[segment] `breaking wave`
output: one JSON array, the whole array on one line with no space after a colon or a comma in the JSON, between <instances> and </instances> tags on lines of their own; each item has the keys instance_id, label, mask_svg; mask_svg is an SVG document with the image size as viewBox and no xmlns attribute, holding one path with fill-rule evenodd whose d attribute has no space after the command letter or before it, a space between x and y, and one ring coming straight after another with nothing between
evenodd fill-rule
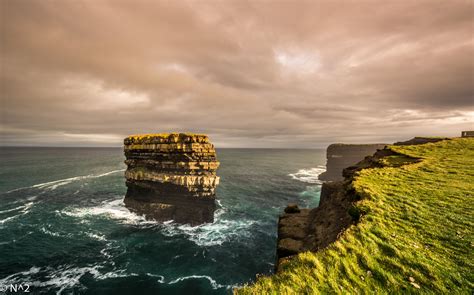
<instances>
[{"instance_id":1,"label":"breaking wave","mask_svg":"<svg viewBox=\"0 0 474 295\"><path fill-rule=\"evenodd\" d=\"M80 279L87 274L91 274L95 279L102 280L110 278L137 276L139 275L135 273L128 273L124 270L116 270L104 273L100 272L102 265L94 265L96 266L78 267L63 266L58 268L44 267L46 268L32 267L27 271L19 272L8 276L0 280L0 286L4 286L12 284L24 284L26 283L32 287L41 287L60 288L55 294L61 294L66 289L80 285Z\"/></svg>"},{"instance_id":2,"label":"breaking wave","mask_svg":"<svg viewBox=\"0 0 474 295\"><path fill-rule=\"evenodd\" d=\"M157 225L161 227L161 232L166 236L185 235L191 241L200 246L212 246L221 245L235 237L246 236L251 236L250 227L257 222L254 220L231 220L225 218L226 209L222 207L215 212L213 223L207 223L196 226L192 226L188 224L179 224L172 221L160 222L149 220L142 216L130 211L125 207L122 199L105 201L101 205L94 207L76 208L56 212L64 215L81 219L93 216L102 216L116 220L123 224L140 225ZM100 239L97 236L92 238Z\"/></svg>"},{"instance_id":3,"label":"breaking wave","mask_svg":"<svg viewBox=\"0 0 474 295\"><path fill-rule=\"evenodd\" d=\"M66 185L79 180L98 178L110 175L116 173L125 171L125 169L119 169L96 175L90 174L91 175L80 176L62 179L43 183L32 185L33 186L23 187L19 188L8 191L5 193L9 193L21 190L35 188L54 190L58 187Z\"/></svg>"},{"instance_id":4,"label":"breaking wave","mask_svg":"<svg viewBox=\"0 0 474 295\"><path fill-rule=\"evenodd\" d=\"M123 199L116 199L111 201L110 200L102 202L101 205L94 207L88 207L78 208L60 211L58 213L66 215L72 217L80 218L84 218L94 216L103 216L120 221L121 223L128 224L157 224L157 222L153 221L146 220L144 216L138 215L130 211L124 206Z\"/></svg>"},{"instance_id":5,"label":"breaking wave","mask_svg":"<svg viewBox=\"0 0 474 295\"><path fill-rule=\"evenodd\" d=\"M208 280L211 285L213 289L217 289L226 287L228 288L232 286L230 286L222 285L217 283L212 277L204 275L193 275L189 276L181 277L179 278L169 282L168 284L174 284L185 280L194 279L204 279Z\"/></svg>"},{"instance_id":6,"label":"breaking wave","mask_svg":"<svg viewBox=\"0 0 474 295\"><path fill-rule=\"evenodd\" d=\"M29 213L30 208L34 205L34 202L30 202L23 205L19 206L15 208L0 211L0 214L8 213L13 212L18 213L18 214L11 216L9 216L0 220L0 225L2 225L7 222L17 218L28 213Z\"/></svg>"},{"instance_id":7,"label":"breaking wave","mask_svg":"<svg viewBox=\"0 0 474 295\"><path fill-rule=\"evenodd\" d=\"M162 233L168 236L180 235L184 235L198 246L218 246L237 237L251 236L250 227L257 222L256 221L247 219L239 219L233 220L225 218L226 209L222 207L220 209L216 210L213 223L207 223L195 226L192 226L188 224L179 224L172 222L163 223Z\"/></svg>"},{"instance_id":8,"label":"breaking wave","mask_svg":"<svg viewBox=\"0 0 474 295\"><path fill-rule=\"evenodd\" d=\"M288 175L294 179L302 182L316 184L320 184L322 183L318 178L320 174L326 171L326 167L324 166L317 166L316 168L302 169L298 170L298 172L290 174Z\"/></svg>"},{"instance_id":9,"label":"breaking wave","mask_svg":"<svg viewBox=\"0 0 474 295\"><path fill-rule=\"evenodd\" d=\"M55 294L61 294L64 290L80 286L81 284L80 280L84 275L89 274L95 279L102 280L113 278L140 276L140 274L127 272L125 269L117 269L107 272L102 272L103 265L99 265L80 267L73 267L65 265L57 268L47 267L40 267L32 266L29 270L12 274L0 280L0 286L6 286L12 284L27 284L31 287L46 287L55 289L59 289ZM186 280L195 279L203 279L207 280L213 289L226 288L228 289L234 287L231 285L224 285L220 284L210 276L204 275L195 275L185 276L172 280L166 281L164 276L148 273L145 274L148 276L158 278L157 283L172 285Z\"/></svg>"}]
</instances>

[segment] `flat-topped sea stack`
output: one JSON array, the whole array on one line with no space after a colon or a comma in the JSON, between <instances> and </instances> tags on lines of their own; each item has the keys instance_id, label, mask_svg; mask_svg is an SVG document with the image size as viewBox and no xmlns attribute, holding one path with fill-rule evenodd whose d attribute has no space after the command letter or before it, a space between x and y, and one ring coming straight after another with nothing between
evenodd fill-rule
<instances>
[{"instance_id":1,"label":"flat-topped sea stack","mask_svg":"<svg viewBox=\"0 0 474 295\"><path fill-rule=\"evenodd\" d=\"M387 144L344 144L338 143L329 145L327 149L327 164L326 171L319 175L319 179L325 181L339 181L343 179L342 173L344 169L357 163L362 160L367 156L373 155L378 149L383 149Z\"/></svg>"},{"instance_id":2,"label":"flat-topped sea stack","mask_svg":"<svg viewBox=\"0 0 474 295\"><path fill-rule=\"evenodd\" d=\"M163 221L171 219L180 223L198 224L213 221L213 214L215 210L215 191L219 181L216 171L219 165L214 146L209 140L208 135L185 133L165 133L161 134L147 134L130 136L124 139L124 147L127 169L125 173L127 188L127 192L124 203L131 209L139 212L150 218Z\"/></svg>"}]
</instances>

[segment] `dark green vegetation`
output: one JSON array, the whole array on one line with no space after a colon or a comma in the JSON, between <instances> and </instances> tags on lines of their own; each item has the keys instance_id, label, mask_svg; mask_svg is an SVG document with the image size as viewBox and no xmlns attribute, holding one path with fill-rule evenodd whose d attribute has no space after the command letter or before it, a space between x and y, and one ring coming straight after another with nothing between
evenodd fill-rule
<instances>
[{"instance_id":1,"label":"dark green vegetation","mask_svg":"<svg viewBox=\"0 0 474 295\"><path fill-rule=\"evenodd\" d=\"M317 253L305 252L285 263L278 274L267 277L260 277L255 284L235 291L244 294L277 293L438 293L472 294L474 287L473 197L474 193L474 139L458 138L435 143L409 146L388 146L391 150L399 154L382 159L383 168L364 169L357 173L352 185L360 199L351 210L360 215L359 223L350 227L335 243Z\"/></svg>"}]
</instances>

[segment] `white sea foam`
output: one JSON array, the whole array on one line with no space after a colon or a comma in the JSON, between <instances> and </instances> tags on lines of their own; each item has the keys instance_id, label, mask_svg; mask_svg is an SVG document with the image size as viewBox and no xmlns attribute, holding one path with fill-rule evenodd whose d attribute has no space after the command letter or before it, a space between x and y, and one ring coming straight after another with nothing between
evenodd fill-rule
<instances>
[{"instance_id":1,"label":"white sea foam","mask_svg":"<svg viewBox=\"0 0 474 295\"><path fill-rule=\"evenodd\" d=\"M68 216L80 218L84 218L92 216L104 216L109 218L118 220L123 223L130 224L155 224L158 222L150 221L146 220L144 216L138 215L130 211L124 206L123 199L118 199L110 201L110 200L102 202L99 206L91 207L76 208L68 210L61 211L59 212Z\"/></svg>"},{"instance_id":2,"label":"white sea foam","mask_svg":"<svg viewBox=\"0 0 474 295\"><path fill-rule=\"evenodd\" d=\"M41 226L40 231L48 235L50 235L56 237L61 237L61 235L59 233L53 232L49 230L44 227L42 227Z\"/></svg>"},{"instance_id":3,"label":"white sea foam","mask_svg":"<svg viewBox=\"0 0 474 295\"><path fill-rule=\"evenodd\" d=\"M326 167L324 166L318 166L314 168L305 169L301 169L297 172L288 175L294 179L303 182L315 184L321 184L322 182L318 179L319 175L325 171L326 171Z\"/></svg>"},{"instance_id":4,"label":"white sea foam","mask_svg":"<svg viewBox=\"0 0 474 295\"><path fill-rule=\"evenodd\" d=\"M27 284L33 287L45 287L60 288L55 294L61 294L66 289L79 285L81 277L88 273L98 280L102 280L110 278L136 276L139 274L133 273L127 273L125 269L116 270L109 272L103 273L99 270L103 267L100 265L94 265L96 266L78 267L73 267L63 266L58 268L44 267L46 268L32 267L30 270L16 273L8 276L0 280L0 286L18 283ZM34 276L41 272L46 272L45 279L38 281Z\"/></svg>"},{"instance_id":5,"label":"white sea foam","mask_svg":"<svg viewBox=\"0 0 474 295\"><path fill-rule=\"evenodd\" d=\"M102 177L116 173L125 171L125 169L119 169L96 175L91 174L89 175L72 177L43 183L32 185L33 186L23 187L19 188L8 191L5 193L9 193L25 189L37 188L44 189L54 190L58 187L69 184L76 181L87 179L99 178Z\"/></svg>"},{"instance_id":6,"label":"white sea foam","mask_svg":"<svg viewBox=\"0 0 474 295\"><path fill-rule=\"evenodd\" d=\"M158 278L158 282L160 283L164 283L165 281L165 280L164 276L160 275L150 274L152 273L147 273L145 274L152 277L156 277Z\"/></svg>"},{"instance_id":7,"label":"white sea foam","mask_svg":"<svg viewBox=\"0 0 474 295\"><path fill-rule=\"evenodd\" d=\"M40 271L40 268L38 267L32 267L27 271L25 271L13 274L6 277L2 279L0 279L0 286L3 286L8 285L15 282L16 281L15 278L19 276L27 276L31 275L36 274Z\"/></svg>"},{"instance_id":8,"label":"white sea foam","mask_svg":"<svg viewBox=\"0 0 474 295\"><path fill-rule=\"evenodd\" d=\"M20 206L10 209L4 210L0 210L0 214L6 213L19 210L24 208L24 205L21 206Z\"/></svg>"},{"instance_id":9,"label":"white sea foam","mask_svg":"<svg viewBox=\"0 0 474 295\"><path fill-rule=\"evenodd\" d=\"M225 285L222 285L216 282L212 277L204 275L193 275L189 276L181 277L179 278L169 282L168 284L174 284L185 280L192 279L205 279L209 281L213 289L216 289L226 287Z\"/></svg>"},{"instance_id":10,"label":"white sea foam","mask_svg":"<svg viewBox=\"0 0 474 295\"><path fill-rule=\"evenodd\" d=\"M106 240L105 236L101 235L88 232L84 233L89 237L95 239L99 241L106 241Z\"/></svg>"},{"instance_id":11,"label":"white sea foam","mask_svg":"<svg viewBox=\"0 0 474 295\"><path fill-rule=\"evenodd\" d=\"M209 246L222 245L225 241L229 241L233 237L251 235L249 228L257 221L244 219L234 220L229 220L224 218L225 208L221 208L215 211L214 218L214 223L208 223L196 226L192 226L187 224L179 224L171 220L164 222L160 222L149 220L142 216L130 211L125 207L122 199L105 201L98 206L92 207L72 208L56 212L72 217L84 219L93 216L102 216L116 220L124 224L143 225L160 225L162 228L161 232L167 236L182 235L186 235L188 239L200 246Z\"/></svg>"},{"instance_id":12,"label":"white sea foam","mask_svg":"<svg viewBox=\"0 0 474 295\"><path fill-rule=\"evenodd\" d=\"M244 219L236 220L230 220L226 219L222 216L225 211L224 209L220 209L215 212L214 223L208 223L196 226L186 225L188 224L183 225L172 223L168 224L163 227L162 233L169 236L179 235L183 234L189 237L187 238L200 246L211 246L222 245L224 242L229 241L234 237L240 236L248 236L252 233L248 229L257 221Z\"/></svg>"},{"instance_id":13,"label":"white sea foam","mask_svg":"<svg viewBox=\"0 0 474 295\"><path fill-rule=\"evenodd\" d=\"M5 219L0 220L0 225L2 225L7 222L17 218L28 213L29 213L29 209L34 205L34 202L29 202L25 204L12 209L1 211L0 212L1 213L7 213L17 211L18 214L4 218Z\"/></svg>"}]
</instances>

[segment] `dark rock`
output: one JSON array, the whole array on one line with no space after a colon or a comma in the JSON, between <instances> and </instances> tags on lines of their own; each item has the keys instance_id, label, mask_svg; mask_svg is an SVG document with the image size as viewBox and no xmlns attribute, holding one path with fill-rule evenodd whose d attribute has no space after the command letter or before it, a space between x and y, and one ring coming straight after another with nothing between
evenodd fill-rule
<instances>
[{"instance_id":1,"label":"dark rock","mask_svg":"<svg viewBox=\"0 0 474 295\"><path fill-rule=\"evenodd\" d=\"M289 238L281 239L278 243L278 247L277 251L278 253L278 257L285 257L289 256L294 255L302 251L303 247L303 243L301 240L297 240Z\"/></svg>"},{"instance_id":2,"label":"dark rock","mask_svg":"<svg viewBox=\"0 0 474 295\"><path fill-rule=\"evenodd\" d=\"M289 204L288 204L286 208L284 210L285 213L299 213L300 211L300 209L299 209L297 204L291 203Z\"/></svg>"}]
</instances>

